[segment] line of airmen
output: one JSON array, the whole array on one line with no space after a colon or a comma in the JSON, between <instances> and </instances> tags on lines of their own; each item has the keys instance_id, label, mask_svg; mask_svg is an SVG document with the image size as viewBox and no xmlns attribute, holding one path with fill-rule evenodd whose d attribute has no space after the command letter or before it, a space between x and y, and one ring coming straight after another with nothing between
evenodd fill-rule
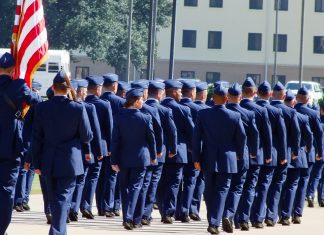
<instances>
[{"instance_id":1,"label":"line of airmen","mask_svg":"<svg viewBox=\"0 0 324 235\"><path fill-rule=\"evenodd\" d=\"M191 81L136 81L129 85L118 81L118 75L90 76L73 84L77 90L78 102L71 101L66 96L70 88L63 74L59 72L54 79L52 88L48 90L48 101L32 106L25 120L24 129L29 130L22 133L21 121L15 117L16 112L0 95L1 109L8 105L6 112L11 114L10 121L15 124L13 133L26 136L24 143L27 147L25 169L29 168L31 163L40 177L44 200L44 211L51 226L50 234L66 234L66 224L68 220L77 221L79 209L84 217L93 220L92 205L95 196L99 216L119 216L119 210L122 206L123 225L127 230L151 224L154 201L158 204L163 223L172 223L174 219L184 222L199 220L200 203L203 195L207 206L208 231L213 234L219 233L218 227L222 224L224 232L233 232L233 224L242 230L249 230L249 221L255 228L263 228L263 221L268 226L274 226L279 216L281 225L289 225L291 216L293 223L300 223L305 196L311 204L323 170L323 132L318 113L308 107L309 94L306 88L298 90L296 106L294 97L279 81L272 90L268 82L263 82L257 89L252 79L246 79L241 87L236 83L227 90L219 84L215 84L212 108L205 104L207 96L207 84L203 82L195 83ZM24 86L23 95L17 95L20 91L18 84L12 95L21 99L19 105L24 101L35 103L40 102L39 98ZM11 207L1 225L0 234L4 233L10 222L13 201L7 198L6 205ZM7 53L1 60L0 68L12 68L13 60ZM1 155L15 160L14 168L10 168L16 174L11 176L16 182L19 166L17 155ZM0 88L3 77L10 78L10 71L5 75L1 75ZM0 161L0 167L8 168ZM257 92L258 100L253 102Z\"/></svg>"}]
</instances>

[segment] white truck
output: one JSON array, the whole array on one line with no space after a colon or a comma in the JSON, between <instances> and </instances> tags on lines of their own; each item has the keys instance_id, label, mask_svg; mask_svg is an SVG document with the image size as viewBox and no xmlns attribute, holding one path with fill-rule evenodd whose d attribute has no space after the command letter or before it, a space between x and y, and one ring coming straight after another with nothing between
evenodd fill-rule
<instances>
[{"instance_id":1,"label":"white truck","mask_svg":"<svg viewBox=\"0 0 324 235\"><path fill-rule=\"evenodd\" d=\"M57 72L61 70L62 69L66 72L70 73L70 54L68 51L64 50L49 50L48 53L48 58L46 62L39 67L34 76L34 81L39 82L42 86L40 93L41 96L46 96L46 91L52 84L53 79ZM6 52L10 52L10 49L2 48L0 48L0 55L4 54Z\"/></svg>"}]
</instances>

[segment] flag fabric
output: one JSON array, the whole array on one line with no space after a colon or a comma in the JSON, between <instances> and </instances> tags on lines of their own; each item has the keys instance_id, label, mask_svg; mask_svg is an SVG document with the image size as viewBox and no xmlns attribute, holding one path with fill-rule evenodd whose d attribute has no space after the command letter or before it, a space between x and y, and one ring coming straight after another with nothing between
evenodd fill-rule
<instances>
[{"instance_id":1,"label":"flag fabric","mask_svg":"<svg viewBox=\"0 0 324 235\"><path fill-rule=\"evenodd\" d=\"M32 79L38 67L46 61L47 57L48 48L47 33L45 25L44 11L43 7L42 0L17 0L16 12L13 30L11 50L16 62L16 66L14 76L15 79L24 79L29 87L31 87Z\"/></svg>"}]
</instances>

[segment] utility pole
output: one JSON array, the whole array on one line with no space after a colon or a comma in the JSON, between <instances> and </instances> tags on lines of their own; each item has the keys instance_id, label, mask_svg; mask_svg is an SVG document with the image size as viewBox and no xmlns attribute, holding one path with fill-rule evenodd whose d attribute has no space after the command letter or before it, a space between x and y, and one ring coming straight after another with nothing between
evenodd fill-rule
<instances>
[{"instance_id":1,"label":"utility pole","mask_svg":"<svg viewBox=\"0 0 324 235\"><path fill-rule=\"evenodd\" d=\"M177 0L173 0L172 18L171 38L170 51L169 71L169 79L173 79L174 67L174 50L175 42L176 24L176 10Z\"/></svg>"},{"instance_id":2,"label":"utility pole","mask_svg":"<svg viewBox=\"0 0 324 235\"><path fill-rule=\"evenodd\" d=\"M152 37L151 54L151 76L150 74L151 79L154 79L155 69L155 55L156 37L156 30L157 20L158 4L158 0L153 0L153 16L152 33Z\"/></svg>"},{"instance_id":3,"label":"utility pole","mask_svg":"<svg viewBox=\"0 0 324 235\"><path fill-rule=\"evenodd\" d=\"M274 48L275 46L274 63L274 69L273 74L274 82L276 82L277 76L277 60L278 44L278 20L279 4L279 0L276 0L276 12L275 29L275 43ZM272 85L274 85L273 83Z\"/></svg>"},{"instance_id":4,"label":"utility pole","mask_svg":"<svg viewBox=\"0 0 324 235\"><path fill-rule=\"evenodd\" d=\"M146 78L149 80L151 80L152 68L152 63L151 65L152 59L152 45L153 43L152 38L154 15L153 7L154 3L154 0L150 0L150 13L149 24L148 33L147 56L147 63Z\"/></svg>"},{"instance_id":5,"label":"utility pole","mask_svg":"<svg viewBox=\"0 0 324 235\"><path fill-rule=\"evenodd\" d=\"M303 47L304 29L304 22L305 4L305 0L302 0L302 4L301 21L301 27L300 44L300 48L299 65L299 84L300 88L302 86L303 74Z\"/></svg>"},{"instance_id":6,"label":"utility pole","mask_svg":"<svg viewBox=\"0 0 324 235\"><path fill-rule=\"evenodd\" d=\"M132 23L133 5L133 0L129 0L128 2L129 12L128 17L129 15L128 22L128 39L127 56L127 73L126 78L127 76L127 81L129 84L130 78L130 74L131 58L130 60L131 50L132 30Z\"/></svg>"}]
</instances>

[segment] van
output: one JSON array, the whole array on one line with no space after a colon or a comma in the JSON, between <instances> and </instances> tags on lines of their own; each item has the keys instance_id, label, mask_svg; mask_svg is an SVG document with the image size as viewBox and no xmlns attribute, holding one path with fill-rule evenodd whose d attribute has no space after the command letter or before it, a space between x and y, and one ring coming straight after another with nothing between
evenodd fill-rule
<instances>
[{"instance_id":1,"label":"van","mask_svg":"<svg viewBox=\"0 0 324 235\"><path fill-rule=\"evenodd\" d=\"M310 81L303 81L302 84L302 86L306 87L309 91L310 95L310 103L313 104L317 104L318 100L322 98L323 93L319 83ZM288 91L289 88L292 92L292 93L296 95L298 91L299 87L300 89L299 81L288 81L285 87Z\"/></svg>"}]
</instances>

